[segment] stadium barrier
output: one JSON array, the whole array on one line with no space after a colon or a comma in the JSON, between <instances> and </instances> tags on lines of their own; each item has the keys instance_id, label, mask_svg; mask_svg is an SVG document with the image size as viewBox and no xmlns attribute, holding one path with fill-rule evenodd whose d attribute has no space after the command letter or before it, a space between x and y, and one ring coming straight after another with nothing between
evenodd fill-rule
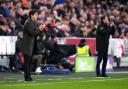
<instances>
[{"instance_id":1,"label":"stadium barrier","mask_svg":"<svg viewBox=\"0 0 128 89\"><path fill-rule=\"evenodd\" d=\"M3 66L9 68L9 58L6 56L11 55L15 54L15 48L16 50L15 45L15 44L17 40L17 36L0 36L0 66Z\"/></svg>"},{"instance_id":2,"label":"stadium barrier","mask_svg":"<svg viewBox=\"0 0 128 89\"><path fill-rule=\"evenodd\" d=\"M15 52L15 44L17 40L17 36L0 36L0 55L13 55Z\"/></svg>"},{"instance_id":3,"label":"stadium barrier","mask_svg":"<svg viewBox=\"0 0 128 89\"><path fill-rule=\"evenodd\" d=\"M17 38L17 36L0 36L0 56L3 55L1 56L6 55L13 55L15 52L15 45ZM122 56L122 53L127 54L128 54L127 48L128 49L127 45L124 45L124 41L123 39L119 39L115 38L117 39L110 39L108 54L112 56L116 55L118 56ZM60 44L78 44L81 38L60 38L58 42ZM96 52L95 47L96 43L96 39L94 38L84 38L86 39L86 43L89 45L91 52L92 56L95 56ZM122 57L121 62L121 66L128 66L128 59L127 61L128 55L126 55ZM71 56L70 58L69 56L69 60L72 64L74 62L75 58L75 56ZM6 64L4 65L9 64L4 62L3 62L2 58L0 58L0 65ZM125 51L126 49L126 53Z\"/></svg>"}]
</instances>

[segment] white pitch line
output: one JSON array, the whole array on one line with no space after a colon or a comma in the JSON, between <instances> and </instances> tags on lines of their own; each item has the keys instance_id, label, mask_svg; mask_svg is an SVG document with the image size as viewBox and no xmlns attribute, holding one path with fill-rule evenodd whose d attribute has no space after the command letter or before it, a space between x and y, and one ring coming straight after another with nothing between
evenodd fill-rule
<instances>
[{"instance_id":1,"label":"white pitch line","mask_svg":"<svg viewBox=\"0 0 128 89\"><path fill-rule=\"evenodd\" d=\"M117 72L108 72L108 74L128 74L128 71L119 71Z\"/></svg>"},{"instance_id":2,"label":"white pitch line","mask_svg":"<svg viewBox=\"0 0 128 89\"><path fill-rule=\"evenodd\" d=\"M17 87L24 86L28 86L32 85L30 86L35 85L33 86L38 85L42 84L40 85L45 84L45 85L54 84L59 84L72 83L78 83L78 82L82 83L86 82L84 83L89 82L97 82L110 81L116 81L114 80L119 81L124 80L128 80L128 78L124 78L114 79L108 79L104 78L106 79L96 80L90 80L80 81L76 81L64 82L60 82L48 83L49 82L45 83L39 83L33 82L29 82L26 84L20 84L16 85L18 84L14 85L1 85L0 87ZM32 84L27 84L30 83Z\"/></svg>"}]
</instances>

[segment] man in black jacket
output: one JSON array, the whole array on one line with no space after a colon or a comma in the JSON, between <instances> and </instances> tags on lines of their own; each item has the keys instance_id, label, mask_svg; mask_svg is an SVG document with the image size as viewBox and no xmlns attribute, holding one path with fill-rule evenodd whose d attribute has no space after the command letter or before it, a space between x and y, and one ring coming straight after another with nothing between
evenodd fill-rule
<instances>
[{"instance_id":1,"label":"man in black jacket","mask_svg":"<svg viewBox=\"0 0 128 89\"><path fill-rule=\"evenodd\" d=\"M36 49L37 43L36 44L37 36L38 35L42 32L45 27L45 25L43 24L40 25L38 29L36 22L36 21L38 17L38 12L35 10L31 10L29 13L29 17L26 21L24 25L23 38L21 48L21 52L23 53L24 57L24 63L25 61L24 66L24 75L25 81L32 81L31 74L30 75L32 61L32 57Z\"/></svg>"},{"instance_id":2,"label":"man in black jacket","mask_svg":"<svg viewBox=\"0 0 128 89\"><path fill-rule=\"evenodd\" d=\"M112 23L114 22L110 23L108 16L105 16L101 17L101 24L98 26L96 36L96 48L98 59L97 58L96 71L96 76L99 77L108 77L106 74L106 68L108 57L108 52L109 38L112 33L113 35L115 30L114 27L114 23ZM102 60L103 60L102 69L102 73L100 73L100 65Z\"/></svg>"}]
</instances>

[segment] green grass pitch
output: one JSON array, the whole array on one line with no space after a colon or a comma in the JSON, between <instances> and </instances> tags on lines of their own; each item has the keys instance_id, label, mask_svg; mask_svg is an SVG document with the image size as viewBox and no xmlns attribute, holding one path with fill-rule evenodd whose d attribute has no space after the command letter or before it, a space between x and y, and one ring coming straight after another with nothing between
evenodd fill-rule
<instances>
[{"instance_id":1,"label":"green grass pitch","mask_svg":"<svg viewBox=\"0 0 128 89\"><path fill-rule=\"evenodd\" d=\"M4 74L0 74L0 89L128 89L128 73L109 73L110 78L96 78L94 73L74 73L67 75L37 75L33 75L34 82L24 82L23 79L23 74L12 74L14 73L9 74L3 73Z\"/></svg>"}]
</instances>

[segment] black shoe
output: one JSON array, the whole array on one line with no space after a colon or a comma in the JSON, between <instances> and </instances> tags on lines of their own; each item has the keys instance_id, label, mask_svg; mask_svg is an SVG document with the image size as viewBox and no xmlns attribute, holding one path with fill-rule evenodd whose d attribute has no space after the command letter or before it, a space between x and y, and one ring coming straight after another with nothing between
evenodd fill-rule
<instances>
[{"instance_id":1,"label":"black shoe","mask_svg":"<svg viewBox=\"0 0 128 89\"><path fill-rule=\"evenodd\" d=\"M102 74L101 76L107 78L108 78L110 77L106 74Z\"/></svg>"},{"instance_id":2,"label":"black shoe","mask_svg":"<svg viewBox=\"0 0 128 89\"><path fill-rule=\"evenodd\" d=\"M101 78L101 75L96 75L96 78Z\"/></svg>"},{"instance_id":3,"label":"black shoe","mask_svg":"<svg viewBox=\"0 0 128 89\"><path fill-rule=\"evenodd\" d=\"M30 82L34 80L30 77L31 78L26 78L25 80L26 82Z\"/></svg>"},{"instance_id":4,"label":"black shoe","mask_svg":"<svg viewBox=\"0 0 128 89\"><path fill-rule=\"evenodd\" d=\"M30 76L29 81L33 81L33 80Z\"/></svg>"}]
</instances>

